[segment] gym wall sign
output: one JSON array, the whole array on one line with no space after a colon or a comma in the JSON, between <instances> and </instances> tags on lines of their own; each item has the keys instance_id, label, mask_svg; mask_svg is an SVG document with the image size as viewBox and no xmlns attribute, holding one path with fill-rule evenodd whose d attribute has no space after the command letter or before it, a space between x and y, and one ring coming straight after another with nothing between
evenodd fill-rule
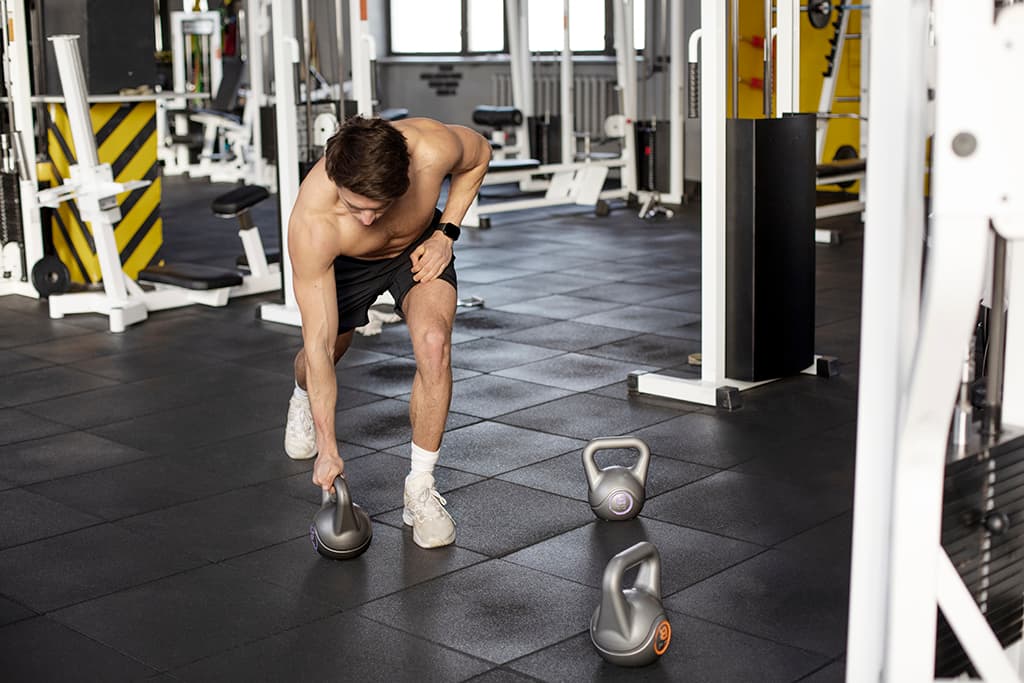
<instances>
[{"instance_id":1,"label":"gym wall sign","mask_svg":"<svg viewBox=\"0 0 1024 683\"><path fill-rule=\"evenodd\" d=\"M463 74L454 70L454 65L446 64L438 64L436 72L431 72L421 73L419 76L421 80L426 81L428 86L435 91L435 94L439 96L453 96L457 94L458 85L462 78Z\"/></svg>"}]
</instances>

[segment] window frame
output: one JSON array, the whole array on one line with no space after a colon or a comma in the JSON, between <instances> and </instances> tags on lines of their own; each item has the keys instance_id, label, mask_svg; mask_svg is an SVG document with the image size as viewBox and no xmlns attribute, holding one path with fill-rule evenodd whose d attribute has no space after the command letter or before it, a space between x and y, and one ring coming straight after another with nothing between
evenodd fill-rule
<instances>
[{"instance_id":1,"label":"window frame","mask_svg":"<svg viewBox=\"0 0 1024 683\"><path fill-rule=\"evenodd\" d=\"M502 48L491 51L469 51L468 46L468 0L460 0L461 20L461 43L459 52L394 52L391 28L392 2L389 0L384 4L385 30L388 59L394 59L425 57L458 58L473 58L508 55L509 49L508 25L503 15ZM616 0L604 0L605 25L604 42L604 49L599 51L584 51L574 50L572 54L589 57L614 57L614 37L607 28L614 25L614 12L611 3ZM548 51L540 51L531 53L537 55L545 55L560 54L560 50L556 52ZM641 54L643 50L637 49L637 54ZM504 0L502 5L504 13Z\"/></svg>"}]
</instances>

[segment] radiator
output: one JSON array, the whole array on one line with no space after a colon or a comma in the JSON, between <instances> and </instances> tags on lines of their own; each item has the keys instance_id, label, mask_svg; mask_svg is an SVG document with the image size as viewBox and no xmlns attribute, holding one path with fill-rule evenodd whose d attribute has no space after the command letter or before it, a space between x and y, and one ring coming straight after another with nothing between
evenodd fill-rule
<instances>
[{"instance_id":1,"label":"radiator","mask_svg":"<svg viewBox=\"0 0 1024 683\"><path fill-rule=\"evenodd\" d=\"M594 140L604 138L604 122L607 117L618 112L616 84L615 79L602 75L580 75L573 78L573 92L574 114L573 130L578 133L589 133ZM539 117L546 114L557 115L561 112L560 77L556 75L543 75L534 78L534 110ZM492 76L492 105L508 106L513 104L511 81L511 75L502 73Z\"/></svg>"}]
</instances>

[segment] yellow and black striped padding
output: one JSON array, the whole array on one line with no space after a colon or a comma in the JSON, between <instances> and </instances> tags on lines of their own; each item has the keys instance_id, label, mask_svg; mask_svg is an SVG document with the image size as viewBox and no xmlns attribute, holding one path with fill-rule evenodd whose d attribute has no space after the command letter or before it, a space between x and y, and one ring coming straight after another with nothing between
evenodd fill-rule
<instances>
[{"instance_id":1,"label":"yellow and black striped padding","mask_svg":"<svg viewBox=\"0 0 1024 683\"><path fill-rule=\"evenodd\" d=\"M111 164L114 180L118 182L146 179L152 181L150 185L118 196L122 218L113 228L124 272L133 279L150 263L162 243L162 223L159 212L161 192L161 175L157 160L156 133L156 107L154 102L129 102L125 103L95 103L90 106L90 117L96 140L99 162ZM52 236L56 253L68 267L73 281L96 283L102 278L91 232L82 221L77 205L73 202L64 202L53 214ZM48 149L53 171L50 184L59 185L70 173L70 168L75 162L69 121L63 104L50 104L48 108Z\"/></svg>"}]
</instances>

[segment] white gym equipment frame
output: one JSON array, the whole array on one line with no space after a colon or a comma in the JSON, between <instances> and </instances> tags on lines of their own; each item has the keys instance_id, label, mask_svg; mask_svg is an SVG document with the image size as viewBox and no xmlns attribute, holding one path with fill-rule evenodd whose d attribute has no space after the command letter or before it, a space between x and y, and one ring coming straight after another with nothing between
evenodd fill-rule
<instances>
[{"instance_id":1,"label":"white gym equipment frame","mask_svg":"<svg viewBox=\"0 0 1024 683\"><path fill-rule=\"evenodd\" d=\"M725 395L734 390L742 391L773 381L748 382L725 377L725 317L726 299L725 258L726 211L725 200L726 172L726 138L725 134L727 65L727 4L719 0L701 0L701 26L690 39L690 56L693 60L697 41L700 51L701 162L701 309L702 313L701 352L701 378L694 380L647 372L633 372L629 376L630 391L712 406L725 404ZM799 99L798 79L782 78L791 84L782 88L776 108L780 115L793 110ZM778 74L793 74L798 67L791 63L798 59L799 51L793 48L782 48L786 41L780 41L777 70ZM798 20L790 18L799 12L798 0L779 0L780 20L790 25ZM814 365L805 372L816 371Z\"/></svg>"},{"instance_id":2,"label":"white gym equipment frame","mask_svg":"<svg viewBox=\"0 0 1024 683\"><path fill-rule=\"evenodd\" d=\"M868 177L852 563L846 680L903 683L933 680L937 604L984 681L1021 681L1019 665L1004 652L940 544L944 465L950 425L965 348L971 337L984 284L991 223L1007 241L1010 257L1003 417L1007 424L1024 425L1024 317L1014 303L1024 302L1024 260L1020 251L1024 228L1024 171L1018 162L1024 152L1024 132L1018 120L1024 98L1014 79L1024 58L1024 4L1009 5L996 14L993 0L888 0L874 4L870 66L873 90L869 113L873 148L885 150L890 163L876 166ZM931 131L926 90L932 35L936 68L932 204L924 282L920 277L924 225L925 140Z\"/></svg>"},{"instance_id":3,"label":"white gym equipment frame","mask_svg":"<svg viewBox=\"0 0 1024 683\"><path fill-rule=\"evenodd\" d=\"M173 89L178 96L169 101L157 100L157 120L158 154L165 175L187 174L193 177L208 177L211 182L238 183L263 186L272 193L276 192L276 169L263 158L260 109L271 101L265 92L262 42L270 30L269 0L247 0L245 8L239 11L239 20L244 26L243 38L244 56L242 67L248 74L248 87L242 91L245 101L241 121L210 111L188 111L188 101L214 100L225 72L221 56L220 14L216 12L184 10L171 13L171 34ZM209 93L191 94L184 91L187 79L185 53L191 35L198 35L209 41L211 89ZM190 120L203 125L203 148L197 163L191 163L188 145L172 143L168 128L173 126L175 135L188 134ZM234 159L215 159L214 148L219 140L226 141L231 148Z\"/></svg>"},{"instance_id":4,"label":"white gym equipment frame","mask_svg":"<svg viewBox=\"0 0 1024 683\"><path fill-rule=\"evenodd\" d=\"M5 13L3 17L11 53L3 57L9 64L9 94L13 102L14 119L10 142L21 147L19 195L21 202L23 244L12 243L5 245L0 253L0 273L5 274L0 280L0 296L15 294L38 299L38 293L28 278L32 266L43 257L43 229L36 196L38 180L35 160L36 154L32 112L27 21L24 1L2 2ZM27 264L24 273L21 263Z\"/></svg>"},{"instance_id":5,"label":"white gym equipment frame","mask_svg":"<svg viewBox=\"0 0 1024 683\"><path fill-rule=\"evenodd\" d=\"M225 306L229 298L276 290L279 286L279 272L276 265L267 264L257 228L253 226L239 233L248 259L250 274L243 277L241 285L204 290L195 290L160 284L146 290L123 272L113 228L121 216L116 195L148 185L149 181L114 182L110 165L99 163L89 112L84 73L78 48L78 35L51 36L67 110L77 163L71 166L70 177L62 185L38 192L39 205L55 207L64 201L75 200L84 221L90 225L101 270L103 290L53 294L48 298L50 318L61 318L68 314L91 312L107 315L111 332L123 332L128 326L146 319L149 312L195 304Z\"/></svg>"},{"instance_id":6,"label":"white gym equipment frame","mask_svg":"<svg viewBox=\"0 0 1024 683\"><path fill-rule=\"evenodd\" d=\"M600 200L625 198L637 191L635 161L636 155L634 129L637 113L637 82L635 52L633 40L633 0L617 0L613 2L613 29L618 81L622 103L621 122L622 149L619 156L609 159L584 159L576 162L576 143L574 131L572 56L569 35L569 0L563 0L563 46L560 64L560 118L561 162L542 164L527 169L511 170L493 169L484 177L483 185L518 183L522 187L545 189L545 196L483 203L475 199L462 221L463 227L480 227L481 217L527 209L575 204L593 206ZM505 0L512 79L513 100L523 116L523 124L516 129L516 148L520 154L525 153L528 139L528 120L534 115L532 66L527 33L528 13L526 0ZM610 169L619 169L621 180L619 189L603 190ZM549 178L537 186L538 177ZM505 150L504 158L511 157L510 150Z\"/></svg>"},{"instance_id":7,"label":"white gym equipment frame","mask_svg":"<svg viewBox=\"0 0 1024 683\"><path fill-rule=\"evenodd\" d=\"M168 117L173 118L174 135L187 136L189 129L189 100L208 99L215 96L222 77L221 60L221 17L219 12L182 10L170 12L172 53L172 85L174 92L183 95L161 106L162 111L158 111L158 155L163 164L163 174L168 175L178 175L189 172L191 166L188 146L179 144L167 144L168 132L163 129L168 127ZM208 93L186 93L185 87L187 81L185 51L190 49L189 43L192 35L197 35L208 41L210 89Z\"/></svg>"},{"instance_id":8,"label":"white gym equipment frame","mask_svg":"<svg viewBox=\"0 0 1024 683\"><path fill-rule=\"evenodd\" d=\"M281 242L280 247L284 302L280 304L262 304L259 310L261 320L301 327L301 317L295 298L288 244L288 223L299 189L299 168L298 119L296 95L295 65L301 63L303 50L296 36L294 3L283 0L269 0L271 6L277 147L279 217L281 228ZM352 82L352 96L356 103L358 115L373 116L372 63L376 57L374 40L370 30L370 20L366 1L348 0ZM342 0L335 0L336 17L341 17Z\"/></svg>"},{"instance_id":9,"label":"white gym equipment frame","mask_svg":"<svg viewBox=\"0 0 1024 683\"><path fill-rule=\"evenodd\" d=\"M640 206L640 217L645 218L653 214L653 208L665 204L680 206L686 203L684 165L686 157L686 118L683 108L683 102L686 98L685 79L686 46L683 37L686 20L685 0L670 0L665 6L670 14L662 18L669 23L669 193L637 188L635 160L631 165L631 175L623 177L623 184L632 187ZM629 49L633 50L633 4L630 0L630 6L623 5L623 19L630 17L628 26L621 29L629 35ZM620 78L632 79L633 117L638 116L635 100L637 96L637 84L636 69L628 69L629 74L621 73ZM626 156L636 159L636 147ZM654 11L653 3L647 3L647 11ZM630 68L634 62L627 62ZM622 96L628 96L625 89ZM630 140L636 139L631 133ZM622 60L618 64L622 70Z\"/></svg>"}]
</instances>

